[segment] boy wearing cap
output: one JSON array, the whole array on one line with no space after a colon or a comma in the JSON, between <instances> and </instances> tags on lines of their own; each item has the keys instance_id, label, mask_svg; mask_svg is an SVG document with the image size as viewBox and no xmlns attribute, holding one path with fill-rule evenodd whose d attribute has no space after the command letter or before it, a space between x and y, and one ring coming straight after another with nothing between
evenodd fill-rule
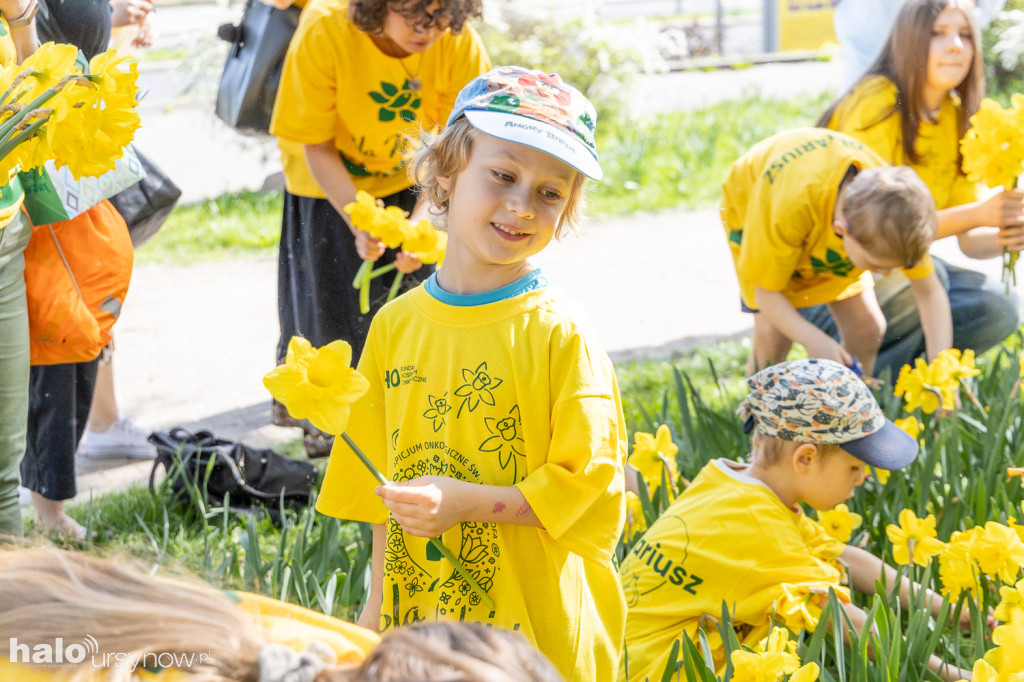
<instances>
[{"instance_id":1,"label":"boy wearing cap","mask_svg":"<svg viewBox=\"0 0 1024 682\"><path fill-rule=\"evenodd\" d=\"M529 259L577 220L585 177L601 178L593 136L596 112L580 92L556 76L517 67L502 67L470 82L460 95L445 131L424 145L412 166L428 200L441 209L448 237L445 265L421 286L387 305L374 318L358 368L371 384L366 396L354 405L348 432L393 484L378 487L345 444L336 444L316 507L324 514L374 523L371 591L359 623L382 631L420 620L468 620L518 631L532 641L569 680L611 680L617 673L626 609L612 555L624 520L623 472L626 432L611 362L587 332L577 305L551 286ZM438 535L495 602L492 609L426 541Z\"/></svg>"},{"instance_id":2,"label":"boy wearing cap","mask_svg":"<svg viewBox=\"0 0 1024 682\"><path fill-rule=\"evenodd\" d=\"M749 465L719 458L708 463L685 491L648 530L622 562L620 571L629 610L625 640L628 671L621 667L619 680L660 679L674 641L683 634L697 644L699 627L711 643L716 669L724 664L724 652L717 628L724 604L731 613L739 642L753 647L768 635L773 615L792 630L813 630L817 623L801 615L804 601L822 606L833 589L857 630L867 621L863 611L851 603L840 562L846 564L853 587L870 594L880 576L892 587L896 572L865 550L835 541L801 511L800 502L822 511L846 501L863 481L866 464L891 471L905 467L916 458L918 443L886 418L864 383L849 369L830 360L808 359L771 366L747 379L750 391L740 407L745 431L752 434ZM942 605L940 596L928 594L934 612ZM944 664L934 656L928 667L938 671ZM958 669L949 669L950 679L957 679Z\"/></svg>"},{"instance_id":3,"label":"boy wearing cap","mask_svg":"<svg viewBox=\"0 0 1024 682\"><path fill-rule=\"evenodd\" d=\"M803 345L809 356L827 358L852 367L856 357L866 374L871 375L885 330L885 320L873 291L873 272L884 274L897 267L907 276L918 307L929 359L952 344L952 321L948 298L927 253L938 227L935 204L927 187L909 167L888 167L876 153L856 139L834 131L815 128L789 130L760 141L733 164L724 182L721 217L734 261L744 312L755 312L753 341L747 374L785 359L794 341ZM826 303L839 331L841 344L801 316L798 310Z\"/></svg>"}]
</instances>

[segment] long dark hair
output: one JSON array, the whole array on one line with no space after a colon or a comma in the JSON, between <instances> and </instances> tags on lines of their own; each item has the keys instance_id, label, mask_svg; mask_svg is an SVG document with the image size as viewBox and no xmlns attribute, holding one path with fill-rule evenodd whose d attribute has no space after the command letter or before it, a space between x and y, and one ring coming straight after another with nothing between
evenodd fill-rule
<instances>
[{"instance_id":1,"label":"long dark hair","mask_svg":"<svg viewBox=\"0 0 1024 682\"><path fill-rule=\"evenodd\" d=\"M831 105L815 124L820 127L827 127L840 103L863 81L874 76L882 76L893 82L897 89L897 101L892 111L882 113L878 120L870 123L869 127L897 113L900 117L904 156L910 163L918 163L920 159L915 149L920 122L931 117L924 100L930 44L934 25L940 13L948 8L960 9L966 15L971 32L974 51L970 70L962 82L954 89L960 97L962 108L958 131L961 140L969 126L969 119L978 109L985 90L980 33L970 3L965 0L906 0L900 9L883 50L859 81Z\"/></svg>"}]
</instances>

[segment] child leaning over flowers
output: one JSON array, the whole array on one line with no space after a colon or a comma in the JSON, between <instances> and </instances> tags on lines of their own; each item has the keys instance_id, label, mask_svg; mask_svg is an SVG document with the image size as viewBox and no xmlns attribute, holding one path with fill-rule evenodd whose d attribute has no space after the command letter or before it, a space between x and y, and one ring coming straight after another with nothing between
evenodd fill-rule
<instances>
[{"instance_id":1,"label":"child leaning over flowers","mask_svg":"<svg viewBox=\"0 0 1024 682\"><path fill-rule=\"evenodd\" d=\"M697 630L702 627L712 647L716 668L725 662L716 622L727 605L741 643L752 647L767 636L774 618L793 631L813 630L830 588L835 591L854 626L861 630L867 620L864 611L850 603L848 588L841 586L840 561L847 565L853 587L871 595L880 576L890 590L896 579L896 571L863 549L831 539L820 525L803 515L798 502L827 511L850 498L864 479L865 463L886 471L906 467L917 455L918 443L885 417L865 384L850 370L831 360L811 359L774 365L748 378L749 393L739 408L747 431L752 433L750 465L719 458L707 464L684 492L651 527L622 562L620 571L629 609L625 639L629 670L620 670L620 680L660 679L674 640L682 634L697 642ZM928 667L950 679L960 679L961 671L932 656ZM942 599L930 591L927 596L934 613L941 607ZM913 583L903 578L900 597L905 603Z\"/></svg>"},{"instance_id":2,"label":"child leaning over flowers","mask_svg":"<svg viewBox=\"0 0 1024 682\"><path fill-rule=\"evenodd\" d=\"M375 523L371 591L359 623L382 631L421 620L455 619L481 622L521 632L544 652L568 680L612 680L617 669L626 609L611 557L624 519L622 464L626 437L616 382L609 360L583 328L578 311L528 260L577 219L585 176L601 178L593 137L596 114L587 99L557 76L506 66L471 81L460 94L445 130L421 149L413 166L418 183L444 215L448 236L445 266L418 288L385 306L374 319L357 369L371 382L367 395L353 406L348 432L393 484L378 487L346 445L338 443L332 454L317 509L327 515ZM426 540L438 534L497 605L491 610Z\"/></svg>"}]
</instances>

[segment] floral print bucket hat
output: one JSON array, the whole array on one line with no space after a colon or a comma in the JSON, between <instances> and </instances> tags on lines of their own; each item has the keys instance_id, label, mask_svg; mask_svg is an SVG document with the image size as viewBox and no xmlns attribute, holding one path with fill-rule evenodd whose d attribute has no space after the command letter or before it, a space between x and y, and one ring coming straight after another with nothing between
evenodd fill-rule
<instances>
[{"instance_id":1,"label":"floral print bucket hat","mask_svg":"<svg viewBox=\"0 0 1024 682\"><path fill-rule=\"evenodd\" d=\"M741 403L737 413L745 419L744 431L748 433L755 429L765 436L794 442L839 445L848 453L879 469L896 470L907 466L917 457L918 442L885 417L866 384L850 369L834 361L813 358L772 365L747 379L749 394Z\"/></svg>"}]
</instances>

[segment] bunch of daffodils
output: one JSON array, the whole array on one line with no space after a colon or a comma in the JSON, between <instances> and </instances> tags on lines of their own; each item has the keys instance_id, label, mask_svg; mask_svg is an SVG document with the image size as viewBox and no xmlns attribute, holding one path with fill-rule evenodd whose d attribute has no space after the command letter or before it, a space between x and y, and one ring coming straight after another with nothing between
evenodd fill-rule
<instances>
[{"instance_id":1,"label":"bunch of daffodils","mask_svg":"<svg viewBox=\"0 0 1024 682\"><path fill-rule=\"evenodd\" d=\"M29 170L52 160L58 168L66 166L75 177L98 176L112 169L141 123L135 108L137 104L137 64L132 58L118 56L114 49L97 55L87 64L78 58L78 49L71 45L46 43L21 64L0 69L0 182L5 182L15 170Z\"/></svg>"},{"instance_id":2,"label":"bunch of daffodils","mask_svg":"<svg viewBox=\"0 0 1024 682\"><path fill-rule=\"evenodd\" d=\"M919 408L926 414L934 413L938 408L949 412L957 407L960 387L970 378L975 376L980 372L975 367L974 351L969 349L962 353L957 349L945 349L930 363L926 363L920 358L916 358L914 369L905 364L899 374L894 390L894 396L904 396L906 412L912 412Z\"/></svg>"},{"instance_id":3,"label":"bunch of daffodils","mask_svg":"<svg viewBox=\"0 0 1024 682\"><path fill-rule=\"evenodd\" d=\"M388 248L400 248L415 255L424 265L443 262L447 244L447 234L435 228L429 221L422 220L414 226L407 218L408 214L397 206L384 207L382 203L367 192L359 190L355 201L344 206L344 211L350 215L352 225L379 240ZM363 315L369 311L369 288L371 280L395 269L394 263L374 269L372 261L364 261L353 281L353 287L360 291L360 308ZM386 300L391 301L397 294L403 277L403 273L397 273Z\"/></svg>"},{"instance_id":4,"label":"bunch of daffodils","mask_svg":"<svg viewBox=\"0 0 1024 682\"><path fill-rule=\"evenodd\" d=\"M1011 107L1005 110L995 101L987 98L982 101L979 110L970 119L971 127L961 142L964 169L972 182L982 182L989 187L1002 186L1007 189L1015 188L1024 169L1024 137L1019 133L1024 127L1024 95L1014 94L1011 99ZM1016 284L1015 265L1019 256L1018 252L1009 252L1004 249L1004 281Z\"/></svg>"}]
</instances>

